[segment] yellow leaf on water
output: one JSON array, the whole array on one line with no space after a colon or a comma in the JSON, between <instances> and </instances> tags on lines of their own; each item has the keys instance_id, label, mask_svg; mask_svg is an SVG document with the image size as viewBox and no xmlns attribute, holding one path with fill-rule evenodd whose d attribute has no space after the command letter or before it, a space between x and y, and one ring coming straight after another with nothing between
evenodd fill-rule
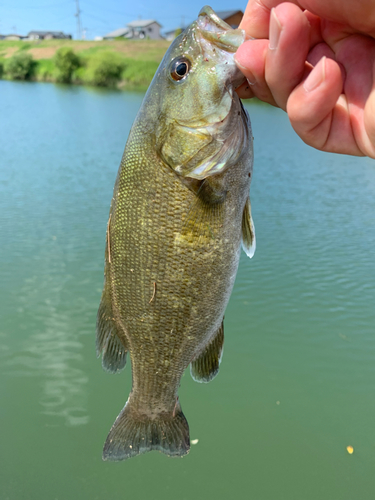
<instances>
[{"instance_id":1,"label":"yellow leaf on water","mask_svg":"<svg viewBox=\"0 0 375 500\"><path fill-rule=\"evenodd\" d=\"M346 448L348 453L351 454L353 454L354 450L355 449L351 446L347 446L347 448Z\"/></svg>"}]
</instances>

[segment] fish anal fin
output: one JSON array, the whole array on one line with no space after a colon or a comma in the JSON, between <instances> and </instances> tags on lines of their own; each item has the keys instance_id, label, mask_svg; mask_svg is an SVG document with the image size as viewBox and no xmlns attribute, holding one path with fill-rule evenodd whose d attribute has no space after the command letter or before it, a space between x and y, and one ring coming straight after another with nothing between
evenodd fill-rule
<instances>
[{"instance_id":1,"label":"fish anal fin","mask_svg":"<svg viewBox=\"0 0 375 500\"><path fill-rule=\"evenodd\" d=\"M256 246L255 226L254 225L251 213L251 207L250 198L247 198L243 213L242 222L242 245L243 249L248 257L252 258L255 252Z\"/></svg>"},{"instance_id":2,"label":"fish anal fin","mask_svg":"<svg viewBox=\"0 0 375 500\"><path fill-rule=\"evenodd\" d=\"M220 327L212 339L199 356L193 361L191 363L190 369L192 378L197 382L206 383L210 382L218 373L223 351L224 337L224 325L223 321Z\"/></svg>"},{"instance_id":3,"label":"fish anal fin","mask_svg":"<svg viewBox=\"0 0 375 500\"><path fill-rule=\"evenodd\" d=\"M160 451L165 454L171 457L180 457L187 454L190 448L189 429L187 421L177 400L173 413L169 414L160 414L150 418L133 412L130 399L117 418L108 435L103 450L103 460L108 461L121 461L146 452L154 450Z\"/></svg>"},{"instance_id":4,"label":"fish anal fin","mask_svg":"<svg viewBox=\"0 0 375 500\"><path fill-rule=\"evenodd\" d=\"M103 369L111 373L117 373L125 367L126 363L126 354L128 350L124 344L124 333L120 337L118 334L118 329L113 317L112 308L105 289L104 289L97 316L96 331L96 350L98 358L102 353L102 363Z\"/></svg>"}]
</instances>

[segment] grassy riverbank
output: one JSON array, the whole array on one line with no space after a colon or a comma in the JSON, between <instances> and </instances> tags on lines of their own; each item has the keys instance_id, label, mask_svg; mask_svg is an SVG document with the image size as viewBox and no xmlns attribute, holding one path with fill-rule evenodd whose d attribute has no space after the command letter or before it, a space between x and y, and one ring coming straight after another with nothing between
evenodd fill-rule
<instances>
[{"instance_id":1,"label":"grassy riverbank","mask_svg":"<svg viewBox=\"0 0 375 500\"><path fill-rule=\"evenodd\" d=\"M67 83L106 86L130 89L136 88L143 90L147 88L160 62L170 43L164 40L157 41L147 40L132 41L128 40L101 41L49 40L37 42L9 41L0 41L0 76L4 79L12 79L57 82L62 80ZM67 79L66 63L70 64L69 74ZM65 74L62 66L65 62Z\"/></svg>"}]
</instances>

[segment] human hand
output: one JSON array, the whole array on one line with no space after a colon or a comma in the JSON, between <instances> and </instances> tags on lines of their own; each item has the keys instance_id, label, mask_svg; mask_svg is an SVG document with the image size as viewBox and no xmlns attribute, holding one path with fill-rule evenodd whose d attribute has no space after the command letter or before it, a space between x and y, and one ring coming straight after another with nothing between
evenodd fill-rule
<instances>
[{"instance_id":1,"label":"human hand","mask_svg":"<svg viewBox=\"0 0 375 500\"><path fill-rule=\"evenodd\" d=\"M375 159L375 0L293 0L284 4L277 0L249 0L240 28L244 29L249 36L255 38L244 43L236 52L236 62L249 81L238 89L238 94L244 98L255 97L285 110L297 134L309 145L323 151L361 156L366 155Z\"/></svg>"}]
</instances>

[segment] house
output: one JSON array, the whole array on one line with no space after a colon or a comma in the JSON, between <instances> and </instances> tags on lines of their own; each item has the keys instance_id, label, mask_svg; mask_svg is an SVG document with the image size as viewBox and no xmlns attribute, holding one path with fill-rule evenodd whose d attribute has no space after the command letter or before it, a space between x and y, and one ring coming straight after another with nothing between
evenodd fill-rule
<instances>
[{"instance_id":1,"label":"house","mask_svg":"<svg viewBox=\"0 0 375 500\"><path fill-rule=\"evenodd\" d=\"M64 34L63 32L59 31L30 31L27 36L28 40L57 39L72 39L72 36L69 34Z\"/></svg>"},{"instance_id":2,"label":"house","mask_svg":"<svg viewBox=\"0 0 375 500\"><path fill-rule=\"evenodd\" d=\"M131 31L129 28L123 27L125 28L120 28L109 33L108 33L102 37L102 39L107 40L112 40L116 38L131 38Z\"/></svg>"},{"instance_id":3,"label":"house","mask_svg":"<svg viewBox=\"0 0 375 500\"><path fill-rule=\"evenodd\" d=\"M244 14L243 11L239 10L229 10L227 11L220 11L216 12L217 15L234 29L238 28Z\"/></svg>"},{"instance_id":4,"label":"house","mask_svg":"<svg viewBox=\"0 0 375 500\"><path fill-rule=\"evenodd\" d=\"M9 40L13 41L18 40L16 41L21 40L25 38L24 36L16 34L8 34L10 35L5 35L3 36L3 40Z\"/></svg>"},{"instance_id":5,"label":"house","mask_svg":"<svg viewBox=\"0 0 375 500\"><path fill-rule=\"evenodd\" d=\"M185 29L182 28L178 28L164 33L164 36L167 41L173 41L176 37L177 36Z\"/></svg>"},{"instance_id":6,"label":"house","mask_svg":"<svg viewBox=\"0 0 375 500\"><path fill-rule=\"evenodd\" d=\"M129 39L163 39L160 33L160 29L162 26L157 21L153 20L139 20L128 23L126 27L115 30L103 36L103 39L112 40L119 37Z\"/></svg>"},{"instance_id":7,"label":"house","mask_svg":"<svg viewBox=\"0 0 375 500\"><path fill-rule=\"evenodd\" d=\"M160 34L160 29L162 26L157 21L153 20L142 20L140 19L127 24L128 27L132 30L133 34L132 38L137 38L142 39L146 38L155 39L160 39L164 38Z\"/></svg>"}]
</instances>

